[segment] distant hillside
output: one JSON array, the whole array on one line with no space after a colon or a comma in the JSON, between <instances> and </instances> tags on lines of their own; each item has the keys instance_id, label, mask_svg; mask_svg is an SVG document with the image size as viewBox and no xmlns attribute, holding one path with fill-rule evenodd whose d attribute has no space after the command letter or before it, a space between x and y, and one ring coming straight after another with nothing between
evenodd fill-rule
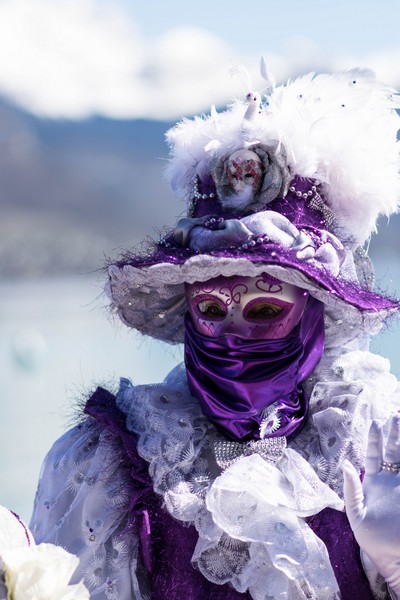
<instances>
[{"instance_id":1,"label":"distant hillside","mask_svg":"<svg viewBox=\"0 0 400 600\"><path fill-rule=\"evenodd\" d=\"M170 124L148 121L115 121L99 118L78 122L39 120L4 103L0 103L0 176L1 198L0 241L0 268L2 276L11 277L60 272L84 272L101 266L103 254L114 253L116 248L128 247L137 243L147 234L153 234L165 224L173 225L174 217L183 210L183 205L173 196L163 178L163 170L167 153L164 135Z\"/></svg>"},{"instance_id":2,"label":"distant hillside","mask_svg":"<svg viewBox=\"0 0 400 600\"><path fill-rule=\"evenodd\" d=\"M104 253L114 255L118 248L126 248L136 244L147 234L153 235L165 225L172 225L185 206L173 196L163 178L163 170L167 153L164 134L171 124L149 121L117 121L100 118L77 122L44 120L36 118L0 100L0 176L1 198L0 241L0 273L2 277L39 276L44 274L88 272L102 265ZM386 250L400 254L399 218L393 218L388 229L382 224L383 235L372 242L372 250L377 253Z\"/></svg>"}]
</instances>

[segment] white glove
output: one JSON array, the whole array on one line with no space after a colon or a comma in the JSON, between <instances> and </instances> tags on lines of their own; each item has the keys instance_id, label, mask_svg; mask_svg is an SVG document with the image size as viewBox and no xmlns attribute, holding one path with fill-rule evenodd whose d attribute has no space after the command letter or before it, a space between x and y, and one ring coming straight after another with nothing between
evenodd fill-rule
<instances>
[{"instance_id":1,"label":"white glove","mask_svg":"<svg viewBox=\"0 0 400 600\"><path fill-rule=\"evenodd\" d=\"M367 453L365 479L361 486L358 473L350 462L346 460L343 465L344 481L344 494L347 516L356 539L360 547L389 585L392 591L400 598L400 414L392 417L390 424L390 430L384 454L383 453L383 437L381 428L374 422L370 428Z\"/></svg>"}]
</instances>

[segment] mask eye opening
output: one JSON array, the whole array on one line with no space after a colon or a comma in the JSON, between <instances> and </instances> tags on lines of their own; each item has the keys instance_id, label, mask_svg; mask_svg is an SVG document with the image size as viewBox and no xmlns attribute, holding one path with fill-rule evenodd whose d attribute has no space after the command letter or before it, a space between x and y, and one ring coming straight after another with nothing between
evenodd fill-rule
<instances>
[{"instance_id":1,"label":"mask eye opening","mask_svg":"<svg viewBox=\"0 0 400 600\"><path fill-rule=\"evenodd\" d=\"M255 323L261 323L270 322L279 318L279 319L288 313L292 306L284 302L285 306L283 306L281 301L278 303L272 299L262 298L257 298L250 301L243 309L243 318L247 321Z\"/></svg>"},{"instance_id":2,"label":"mask eye opening","mask_svg":"<svg viewBox=\"0 0 400 600\"><path fill-rule=\"evenodd\" d=\"M214 296L209 294L205 294L197 297L193 299L193 304L195 311L197 317L210 321L221 321L226 318L228 312L225 304L218 298Z\"/></svg>"}]
</instances>

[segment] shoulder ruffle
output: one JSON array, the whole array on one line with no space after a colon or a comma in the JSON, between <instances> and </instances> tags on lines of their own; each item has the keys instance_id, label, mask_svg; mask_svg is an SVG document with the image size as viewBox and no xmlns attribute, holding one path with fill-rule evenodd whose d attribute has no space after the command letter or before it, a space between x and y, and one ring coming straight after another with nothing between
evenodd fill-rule
<instances>
[{"instance_id":1,"label":"shoulder ruffle","mask_svg":"<svg viewBox=\"0 0 400 600\"><path fill-rule=\"evenodd\" d=\"M91 593L101 600L142 600L135 574L138 562L138 541L135 524L129 519L130 483L129 467L112 432L89 418L66 433L53 446L44 461L35 500L34 510L30 526L37 542L49 542L62 545L81 559L73 580L84 579Z\"/></svg>"},{"instance_id":2,"label":"shoulder ruffle","mask_svg":"<svg viewBox=\"0 0 400 600\"><path fill-rule=\"evenodd\" d=\"M323 482L342 496L343 485L342 464L345 459L349 459L360 473L364 470L368 434L370 425L374 419L383 427L392 414L400 408L400 388L396 377L390 373L390 361L367 351L354 350L337 356L325 355L308 383L310 392L309 415L305 427L292 443L292 447L305 457Z\"/></svg>"}]
</instances>

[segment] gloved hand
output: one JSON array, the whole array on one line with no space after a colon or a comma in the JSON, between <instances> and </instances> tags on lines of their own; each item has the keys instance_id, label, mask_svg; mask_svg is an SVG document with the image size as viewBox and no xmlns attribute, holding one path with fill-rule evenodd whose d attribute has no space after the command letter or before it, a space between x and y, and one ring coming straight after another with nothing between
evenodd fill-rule
<instances>
[{"instance_id":1,"label":"gloved hand","mask_svg":"<svg viewBox=\"0 0 400 600\"><path fill-rule=\"evenodd\" d=\"M400 599L400 414L392 417L385 451L383 453L383 437L381 428L374 422L370 429L368 443L365 478L362 486L357 472L349 461L345 461L343 465L344 481L344 494L347 516L359 546L379 572L385 579L396 596Z\"/></svg>"}]
</instances>

